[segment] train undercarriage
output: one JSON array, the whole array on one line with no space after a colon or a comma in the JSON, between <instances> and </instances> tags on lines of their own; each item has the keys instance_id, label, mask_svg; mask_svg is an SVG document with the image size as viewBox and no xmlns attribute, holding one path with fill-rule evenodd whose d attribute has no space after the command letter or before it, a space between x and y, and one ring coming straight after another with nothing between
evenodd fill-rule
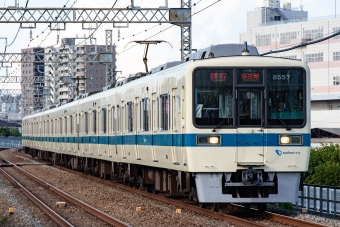
<instances>
[{"instance_id":1,"label":"train undercarriage","mask_svg":"<svg viewBox=\"0 0 340 227\"><path fill-rule=\"evenodd\" d=\"M25 154L29 154L34 158L45 161L74 170L90 174L107 180L111 180L125 184L131 187L139 188L155 194L160 193L164 194L164 195L178 198L187 198L194 202L198 202L200 207L216 211L227 206L229 203L199 203L198 198L194 173L157 168L134 164L113 162L85 157L80 157L66 154L62 154L41 150L24 147ZM245 203L244 206L249 208L251 205L255 205L261 210L266 210L266 203L254 203L256 204Z\"/></svg>"}]
</instances>

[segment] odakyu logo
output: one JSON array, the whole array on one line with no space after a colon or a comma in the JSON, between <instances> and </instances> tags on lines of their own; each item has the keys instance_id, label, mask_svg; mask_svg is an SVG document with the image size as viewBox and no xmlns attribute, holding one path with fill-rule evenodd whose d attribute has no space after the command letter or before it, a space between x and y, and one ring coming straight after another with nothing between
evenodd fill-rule
<instances>
[{"instance_id":1,"label":"odakyu logo","mask_svg":"<svg viewBox=\"0 0 340 227\"><path fill-rule=\"evenodd\" d=\"M275 151L280 157L282 155L282 151L278 150L275 150Z\"/></svg>"},{"instance_id":2,"label":"odakyu logo","mask_svg":"<svg viewBox=\"0 0 340 227\"><path fill-rule=\"evenodd\" d=\"M275 150L276 154L279 156L283 155L282 154L286 155L286 154L290 155L288 154L297 154L298 155L302 153L300 152L292 151L294 152L290 151L287 151L283 152L280 150Z\"/></svg>"}]
</instances>

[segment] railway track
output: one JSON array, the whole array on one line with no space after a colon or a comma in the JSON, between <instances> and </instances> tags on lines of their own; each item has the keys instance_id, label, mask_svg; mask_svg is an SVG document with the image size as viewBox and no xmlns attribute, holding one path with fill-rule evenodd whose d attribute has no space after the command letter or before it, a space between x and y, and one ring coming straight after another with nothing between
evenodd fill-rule
<instances>
[{"instance_id":1,"label":"railway track","mask_svg":"<svg viewBox=\"0 0 340 227\"><path fill-rule=\"evenodd\" d=\"M87 178L93 181L107 185L109 185L134 193L141 195L145 197L166 203L183 209L190 210L203 215L212 217L219 220L226 221L233 224L243 226L267 226L269 225L264 225L233 216L234 215L229 215L218 212L214 212L201 208L198 206L193 205L169 198L163 196L157 195L133 188L117 183L110 181L101 179L97 177L91 176L87 174L69 169L64 167L58 166L53 166L59 169L71 173L75 174L82 177ZM259 212L255 210L251 210L250 213L256 213L256 216L261 217L265 219L270 220L291 226L325 226L319 224L306 221L272 213L268 212ZM230 205L228 209L240 211L245 213L250 211L241 207L233 205ZM24 155L20 153L16 154ZM26 155L23 156L27 157Z\"/></svg>"},{"instance_id":2,"label":"railway track","mask_svg":"<svg viewBox=\"0 0 340 227\"><path fill-rule=\"evenodd\" d=\"M2 167L0 170L6 178L10 181L17 187L35 204L56 223L61 226L81 226L85 223L89 224L91 222L95 223L94 226L110 226L125 227L129 225L120 221L89 205L62 191L22 169L16 165L6 160L2 160L14 168L8 169L6 172ZM55 201L60 201L61 197L63 202L65 200L74 205L71 212L69 209L58 209L55 205Z\"/></svg>"}]
</instances>

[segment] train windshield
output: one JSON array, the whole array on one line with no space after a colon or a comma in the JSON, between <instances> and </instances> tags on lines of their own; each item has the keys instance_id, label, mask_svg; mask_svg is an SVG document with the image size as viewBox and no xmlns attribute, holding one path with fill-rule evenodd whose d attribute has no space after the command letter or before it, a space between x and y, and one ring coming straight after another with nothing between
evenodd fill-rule
<instances>
[{"instance_id":1,"label":"train windshield","mask_svg":"<svg viewBox=\"0 0 340 227\"><path fill-rule=\"evenodd\" d=\"M303 69L268 68L268 70L258 69L199 69L194 72L194 124L199 127L253 127L302 127L305 121L306 95L304 94L305 76Z\"/></svg>"},{"instance_id":2,"label":"train windshield","mask_svg":"<svg viewBox=\"0 0 340 227\"><path fill-rule=\"evenodd\" d=\"M195 72L194 80L195 112L195 121L197 125L214 126L221 123L225 118L229 118L222 123L225 125L233 126L233 70L208 70L202 69Z\"/></svg>"},{"instance_id":3,"label":"train windshield","mask_svg":"<svg viewBox=\"0 0 340 227\"><path fill-rule=\"evenodd\" d=\"M304 78L302 70L276 69L268 69L267 72L268 92L267 107L267 125L279 126L283 124L294 126L302 125L304 122L304 110L305 96L303 93Z\"/></svg>"}]
</instances>

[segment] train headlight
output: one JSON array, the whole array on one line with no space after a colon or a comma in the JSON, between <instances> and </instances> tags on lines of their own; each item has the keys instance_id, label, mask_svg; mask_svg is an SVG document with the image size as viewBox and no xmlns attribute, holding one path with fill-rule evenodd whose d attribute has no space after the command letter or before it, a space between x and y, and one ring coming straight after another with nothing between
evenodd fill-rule
<instances>
[{"instance_id":1,"label":"train headlight","mask_svg":"<svg viewBox=\"0 0 340 227\"><path fill-rule=\"evenodd\" d=\"M302 135L280 135L279 141L280 145L302 145Z\"/></svg>"},{"instance_id":2,"label":"train headlight","mask_svg":"<svg viewBox=\"0 0 340 227\"><path fill-rule=\"evenodd\" d=\"M220 145L221 143L221 136L217 136L213 135L215 136L201 135L197 135L197 145Z\"/></svg>"}]
</instances>

